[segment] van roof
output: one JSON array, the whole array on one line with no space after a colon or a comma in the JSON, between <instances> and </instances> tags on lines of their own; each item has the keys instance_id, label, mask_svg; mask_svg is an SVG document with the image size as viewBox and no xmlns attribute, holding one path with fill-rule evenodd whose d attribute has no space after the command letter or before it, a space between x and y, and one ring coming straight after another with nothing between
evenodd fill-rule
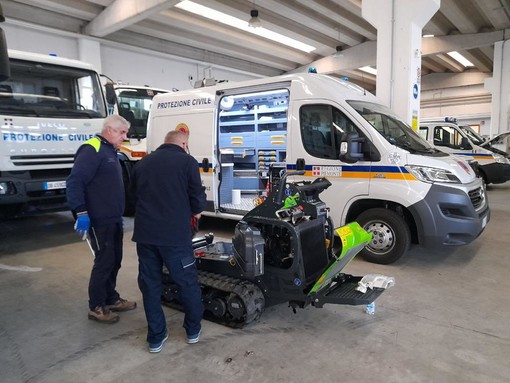
<instances>
[{"instance_id":1,"label":"van roof","mask_svg":"<svg viewBox=\"0 0 510 383\"><path fill-rule=\"evenodd\" d=\"M265 85L276 84L282 84L282 86L288 86L290 82L294 91L293 96L294 99L314 97L335 99L339 97L349 99L363 99L369 101L375 101L376 97L372 94L364 89L353 83L327 75L311 73L300 73L298 74L289 74L273 77L236 82L227 82L218 84L213 86L197 88L190 90L185 90L156 96L160 100L179 98L179 95L200 94L205 92L210 93L224 92L229 93L230 90L246 91L251 91L264 90Z\"/></svg>"}]
</instances>

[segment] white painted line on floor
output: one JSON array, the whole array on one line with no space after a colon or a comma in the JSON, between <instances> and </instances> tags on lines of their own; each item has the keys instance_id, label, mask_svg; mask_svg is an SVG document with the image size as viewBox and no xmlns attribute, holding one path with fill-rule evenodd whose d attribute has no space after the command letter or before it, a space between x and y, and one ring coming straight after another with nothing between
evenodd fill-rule
<instances>
[{"instance_id":1,"label":"white painted line on floor","mask_svg":"<svg viewBox=\"0 0 510 383\"><path fill-rule=\"evenodd\" d=\"M37 272L38 272L42 270L43 269L39 267L19 266L12 266L1 264L0 265L0 269L15 271Z\"/></svg>"}]
</instances>

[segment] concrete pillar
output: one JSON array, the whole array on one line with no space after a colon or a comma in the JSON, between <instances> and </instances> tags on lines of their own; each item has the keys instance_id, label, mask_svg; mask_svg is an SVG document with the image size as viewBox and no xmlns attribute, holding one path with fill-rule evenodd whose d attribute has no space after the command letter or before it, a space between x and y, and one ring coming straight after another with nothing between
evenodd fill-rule
<instances>
[{"instance_id":1,"label":"concrete pillar","mask_svg":"<svg viewBox=\"0 0 510 383\"><path fill-rule=\"evenodd\" d=\"M399 116L417 130L418 126L420 106L421 74L421 48L422 28L438 10L440 5L440 0L362 0L362 16L377 29L377 69L376 92L380 101L388 106Z\"/></svg>"},{"instance_id":2,"label":"concrete pillar","mask_svg":"<svg viewBox=\"0 0 510 383\"><path fill-rule=\"evenodd\" d=\"M101 73L102 68L101 59L101 54L100 43L97 41L85 38L78 38L78 50L79 60L86 62L92 65L97 72Z\"/></svg>"},{"instance_id":3,"label":"concrete pillar","mask_svg":"<svg viewBox=\"0 0 510 383\"><path fill-rule=\"evenodd\" d=\"M492 93L491 115L490 136L492 137L497 134L510 131L510 38L506 32L504 41L496 42L494 48L493 73L493 77L485 80L484 87Z\"/></svg>"}]
</instances>

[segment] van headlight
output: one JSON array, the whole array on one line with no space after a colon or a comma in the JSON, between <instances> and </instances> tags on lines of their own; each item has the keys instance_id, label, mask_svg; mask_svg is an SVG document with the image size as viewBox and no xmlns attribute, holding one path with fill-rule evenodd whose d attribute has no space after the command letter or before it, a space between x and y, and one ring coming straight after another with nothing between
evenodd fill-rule
<instances>
[{"instance_id":1,"label":"van headlight","mask_svg":"<svg viewBox=\"0 0 510 383\"><path fill-rule=\"evenodd\" d=\"M444 169L422 166L410 165L405 167L411 174L421 181L431 183L437 182L440 183L461 183L458 177L449 171Z\"/></svg>"},{"instance_id":2,"label":"van headlight","mask_svg":"<svg viewBox=\"0 0 510 383\"><path fill-rule=\"evenodd\" d=\"M493 156L495 162L505 164L509 164L510 162L510 160L499 154L494 153Z\"/></svg>"}]
</instances>

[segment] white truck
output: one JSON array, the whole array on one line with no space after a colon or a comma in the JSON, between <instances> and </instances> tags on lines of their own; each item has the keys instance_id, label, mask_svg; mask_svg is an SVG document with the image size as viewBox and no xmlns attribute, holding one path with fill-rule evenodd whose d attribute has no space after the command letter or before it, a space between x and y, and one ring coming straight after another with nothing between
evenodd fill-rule
<instances>
[{"instance_id":1,"label":"white truck","mask_svg":"<svg viewBox=\"0 0 510 383\"><path fill-rule=\"evenodd\" d=\"M281 76L236 83L224 83L214 86L159 95L154 98L148 125L148 152L155 150L162 142L167 131L186 125L190 133L190 152L199 162L208 201L206 215L240 220L254 206L278 178L281 170L305 170L305 180L326 177L333 185L320 195L330 209L330 213L336 227L355 220L374 235L372 241L360 254L368 261L387 264L396 261L406 252L412 242L428 247L470 244L484 229L491 215L483 184L466 162L435 149L386 107L380 105L375 97L353 84L324 75L308 73Z\"/></svg>"},{"instance_id":2,"label":"white truck","mask_svg":"<svg viewBox=\"0 0 510 383\"><path fill-rule=\"evenodd\" d=\"M129 121L131 125L128 134L128 141L120 148L120 152L124 154L129 161L136 161L142 158L146 155L146 145L147 123L153 97L158 94L171 92L170 91L147 86L128 85L119 83L109 83L105 85L107 103L109 107L109 114L118 114L125 118Z\"/></svg>"},{"instance_id":3,"label":"white truck","mask_svg":"<svg viewBox=\"0 0 510 383\"><path fill-rule=\"evenodd\" d=\"M130 174L133 165L147 154L147 145L146 141L148 117L154 95L171 92L167 90L145 86L127 85L110 81L105 84L106 99L109 110L109 114L119 114L131 123L127 136L128 140L123 143L119 149L119 157L123 169L123 173L126 197L125 215L129 216L134 213L133 199L130 189Z\"/></svg>"},{"instance_id":4,"label":"white truck","mask_svg":"<svg viewBox=\"0 0 510 383\"><path fill-rule=\"evenodd\" d=\"M0 216L7 217L23 214L63 210L67 209L65 181L72 167L76 150L82 143L101 131L102 123L106 115L106 106L98 73L90 65L80 61L51 56L15 51L8 51L10 70L10 77L0 83L0 114L2 119L0 137Z\"/></svg>"},{"instance_id":5,"label":"white truck","mask_svg":"<svg viewBox=\"0 0 510 383\"><path fill-rule=\"evenodd\" d=\"M506 182L510 179L510 156L504 152L486 145L484 140L470 127L459 124L449 118L446 117L444 121L438 121L420 122L419 132L421 136L431 144L444 152L477 162L477 166L478 172L486 184L498 184Z\"/></svg>"}]
</instances>

